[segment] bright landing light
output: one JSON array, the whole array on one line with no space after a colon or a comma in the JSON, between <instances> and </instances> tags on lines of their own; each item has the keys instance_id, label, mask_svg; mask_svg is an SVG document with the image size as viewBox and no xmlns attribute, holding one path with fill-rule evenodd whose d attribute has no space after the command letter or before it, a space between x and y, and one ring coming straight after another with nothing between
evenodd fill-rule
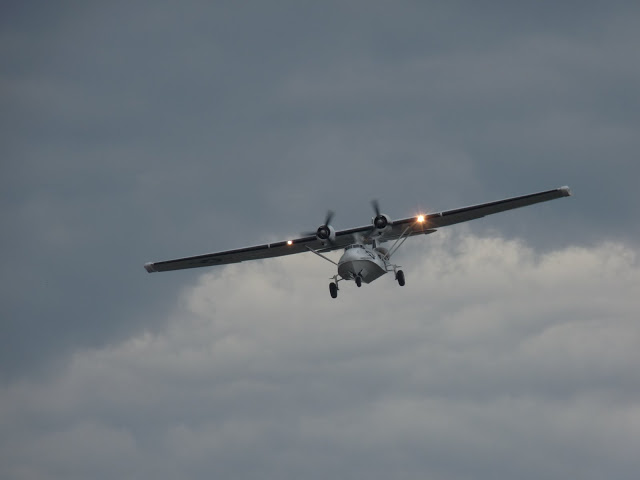
<instances>
[{"instance_id":1,"label":"bright landing light","mask_svg":"<svg viewBox=\"0 0 640 480\"><path fill-rule=\"evenodd\" d=\"M288 244L289 246L293 244L292 240L288 240L287 242L287 246Z\"/></svg>"},{"instance_id":2,"label":"bright landing light","mask_svg":"<svg viewBox=\"0 0 640 480\"><path fill-rule=\"evenodd\" d=\"M417 217L417 221L420 223L423 223L425 219L424 215L420 215Z\"/></svg>"}]
</instances>

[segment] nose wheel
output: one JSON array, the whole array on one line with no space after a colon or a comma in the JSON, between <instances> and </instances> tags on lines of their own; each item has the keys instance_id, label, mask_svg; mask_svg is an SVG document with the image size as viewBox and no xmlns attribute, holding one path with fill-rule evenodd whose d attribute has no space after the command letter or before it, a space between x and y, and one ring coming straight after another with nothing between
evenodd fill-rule
<instances>
[{"instance_id":1,"label":"nose wheel","mask_svg":"<svg viewBox=\"0 0 640 480\"><path fill-rule=\"evenodd\" d=\"M329 289L331 297L333 298L337 298L338 292L338 288L336 283L335 282L331 282L329 285Z\"/></svg>"},{"instance_id":2,"label":"nose wheel","mask_svg":"<svg viewBox=\"0 0 640 480\"><path fill-rule=\"evenodd\" d=\"M396 273L396 280L397 280L399 285L402 286L406 285L405 284L405 278L404 274L402 270L398 270Z\"/></svg>"},{"instance_id":3,"label":"nose wheel","mask_svg":"<svg viewBox=\"0 0 640 480\"><path fill-rule=\"evenodd\" d=\"M358 274L355 278L355 282L357 286L357 287L361 287L362 283L362 279Z\"/></svg>"}]
</instances>

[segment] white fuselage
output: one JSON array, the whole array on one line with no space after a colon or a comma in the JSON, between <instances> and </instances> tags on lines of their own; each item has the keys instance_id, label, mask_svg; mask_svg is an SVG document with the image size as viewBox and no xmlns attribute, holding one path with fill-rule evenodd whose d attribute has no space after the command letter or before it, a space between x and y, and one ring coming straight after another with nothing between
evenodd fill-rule
<instances>
[{"instance_id":1,"label":"white fuselage","mask_svg":"<svg viewBox=\"0 0 640 480\"><path fill-rule=\"evenodd\" d=\"M338 273L344 280L353 280L356 276L360 276L363 282L369 283L378 278L387 272L387 263L380 253L374 249L360 244L356 244L346 247L344 253L338 263Z\"/></svg>"}]
</instances>

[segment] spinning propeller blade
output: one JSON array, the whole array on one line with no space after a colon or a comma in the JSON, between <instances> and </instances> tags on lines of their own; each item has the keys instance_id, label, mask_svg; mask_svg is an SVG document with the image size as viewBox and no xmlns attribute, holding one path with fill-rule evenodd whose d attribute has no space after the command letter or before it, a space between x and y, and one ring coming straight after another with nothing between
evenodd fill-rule
<instances>
[{"instance_id":1,"label":"spinning propeller blade","mask_svg":"<svg viewBox=\"0 0 640 480\"><path fill-rule=\"evenodd\" d=\"M330 223L334 215L334 213L332 210L328 210L327 214L325 218L325 221L323 225L330 225Z\"/></svg>"},{"instance_id":2,"label":"spinning propeller blade","mask_svg":"<svg viewBox=\"0 0 640 480\"><path fill-rule=\"evenodd\" d=\"M320 228L329 226L332 219L335 213L334 211L330 210L328 210L323 224L318 228ZM306 236L314 236L317 234L317 230L315 231L306 231L301 233L301 235Z\"/></svg>"},{"instance_id":3,"label":"spinning propeller blade","mask_svg":"<svg viewBox=\"0 0 640 480\"><path fill-rule=\"evenodd\" d=\"M379 216L381 212L380 211L379 203L377 199L375 199L371 201L371 204L375 212L376 216Z\"/></svg>"}]
</instances>

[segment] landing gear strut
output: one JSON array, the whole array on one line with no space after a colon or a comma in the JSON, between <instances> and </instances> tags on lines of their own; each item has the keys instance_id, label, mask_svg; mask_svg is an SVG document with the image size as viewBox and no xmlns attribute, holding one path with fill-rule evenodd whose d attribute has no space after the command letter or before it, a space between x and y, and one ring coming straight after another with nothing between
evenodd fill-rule
<instances>
[{"instance_id":1,"label":"landing gear strut","mask_svg":"<svg viewBox=\"0 0 640 480\"><path fill-rule=\"evenodd\" d=\"M331 282L329 285L329 289L331 297L333 298L337 298L338 292L338 288L336 283L335 282Z\"/></svg>"},{"instance_id":2,"label":"landing gear strut","mask_svg":"<svg viewBox=\"0 0 640 480\"><path fill-rule=\"evenodd\" d=\"M396 280L397 280L399 285L402 286L406 285L405 284L405 278L404 274L402 270L398 270L396 273Z\"/></svg>"}]
</instances>

